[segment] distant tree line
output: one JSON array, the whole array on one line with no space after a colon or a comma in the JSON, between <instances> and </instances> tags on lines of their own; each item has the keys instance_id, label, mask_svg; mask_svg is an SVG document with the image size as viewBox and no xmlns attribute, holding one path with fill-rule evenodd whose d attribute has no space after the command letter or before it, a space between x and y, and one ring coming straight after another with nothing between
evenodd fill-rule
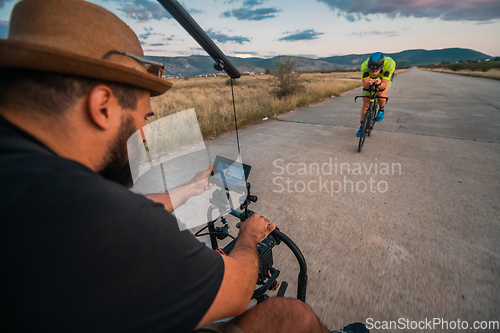
<instances>
[{"instance_id":1,"label":"distant tree line","mask_svg":"<svg viewBox=\"0 0 500 333\"><path fill-rule=\"evenodd\" d=\"M488 61L484 60L470 60L454 62L450 63L446 62L442 62L437 64L432 64L420 65L420 67L432 69L441 68L448 69L454 71L464 70L481 71L486 72L491 69L495 68L500 70L500 57L493 58Z\"/></svg>"}]
</instances>

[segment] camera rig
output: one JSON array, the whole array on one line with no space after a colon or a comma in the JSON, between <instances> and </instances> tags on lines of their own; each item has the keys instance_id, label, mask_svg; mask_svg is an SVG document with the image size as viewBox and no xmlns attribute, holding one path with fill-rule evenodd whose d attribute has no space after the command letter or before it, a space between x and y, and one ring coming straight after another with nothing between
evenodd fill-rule
<instances>
[{"instance_id":1,"label":"camera rig","mask_svg":"<svg viewBox=\"0 0 500 333\"><path fill-rule=\"evenodd\" d=\"M211 205L207 212L208 224L194 235L199 236L209 235L212 248L224 255L229 255L237 240L229 232L229 225L225 216L231 215L243 222L251 216L254 212L247 207L252 203L256 203L259 197L251 194L251 184L247 181L251 166L217 156L213 168L213 174L208 181L214 183L218 188L214 191L210 200ZM298 261L300 269L297 286L297 299L305 301L307 285L307 267L305 258L296 244L277 228L257 245L259 260L259 272L257 282L258 287L254 292L253 297L259 303L269 298L266 291L279 289L277 296L284 296L288 285L287 281L282 281L280 285L277 280L280 271L274 267L273 255L272 251L274 247L283 243L292 251ZM230 191L240 196L238 209L231 207ZM219 241L228 237L234 238L231 242L222 248L219 247ZM211 222L214 210L219 211L219 217ZM216 222L220 220L221 225L216 226ZM244 189L240 184L245 184ZM207 228L208 232L202 233Z\"/></svg>"},{"instance_id":2,"label":"camera rig","mask_svg":"<svg viewBox=\"0 0 500 333\"><path fill-rule=\"evenodd\" d=\"M208 220L207 226L197 232L195 236L209 235L212 248L227 255L232 251L237 239L229 234L229 226L225 217L229 214L238 218L242 223L254 213L247 207L253 202L257 202L257 196L250 194L251 184L247 181L250 170L250 166L218 156L214 164L214 174L209 180L220 187L212 195L210 201L211 205L207 212ZM277 280L280 271L274 268L272 249L277 245L284 243L290 249L297 259L300 268L297 287L297 299L305 301L307 285L307 267L305 259L297 245L286 235L276 228L269 236L257 245L259 257L259 272L257 285L261 286L254 291L253 298L261 302L269 297L265 293L269 290L274 290L278 288ZM238 145L238 152L240 152L238 131L234 99L233 80L242 76L238 70L182 6L175 0L157 0L172 16L199 44L215 61L214 68L219 71L225 71L231 79L231 86L233 101L234 120ZM238 209L231 207L230 191L241 194ZM219 248L218 241L226 238L230 237L234 239L223 248ZM228 172L230 166L236 166L239 171L237 179L229 179L236 174ZM288 284L282 281L278 296L283 296ZM219 217L212 221L212 214L215 209L219 209ZM223 226L214 226L219 219ZM200 234L204 229L208 229L208 233Z\"/></svg>"}]
</instances>

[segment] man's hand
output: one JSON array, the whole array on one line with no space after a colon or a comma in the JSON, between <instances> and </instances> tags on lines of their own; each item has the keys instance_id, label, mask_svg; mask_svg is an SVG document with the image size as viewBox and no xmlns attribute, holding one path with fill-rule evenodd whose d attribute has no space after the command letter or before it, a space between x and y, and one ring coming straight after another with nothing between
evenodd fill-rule
<instances>
[{"instance_id":1,"label":"man's hand","mask_svg":"<svg viewBox=\"0 0 500 333\"><path fill-rule=\"evenodd\" d=\"M196 196L201 194L206 191L211 189L212 188L214 184L208 182L208 178L210 175L213 169L212 165L210 165L208 169L201 171L197 172L193 178L185 185L190 186L191 190L191 196Z\"/></svg>"},{"instance_id":2,"label":"man's hand","mask_svg":"<svg viewBox=\"0 0 500 333\"><path fill-rule=\"evenodd\" d=\"M197 326L200 327L210 322L224 318L239 315L245 311L250 301L254 291L257 279L259 268L259 261L257 249L257 244L269 235L275 228L275 224L268 221L270 220L253 213L247 220L236 225L240 230L236 243L230 254L226 256L222 256L225 267L223 280L215 299L208 311Z\"/></svg>"},{"instance_id":3,"label":"man's hand","mask_svg":"<svg viewBox=\"0 0 500 333\"><path fill-rule=\"evenodd\" d=\"M244 235L253 239L257 243L258 243L265 239L275 228L275 224L271 223L269 219L262 217L254 213L246 221L237 223L236 227L240 229L240 235Z\"/></svg>"},{"instance_id":4,"label":"man's hand","mask_svg":"<svg viewBox=\"0 0 500 333\"><path fill-rule=\"evenodd\" d=\"M383 81L379 78L370 78L368 81L370 85L374 83L378 85L380 85L382 82Z\"/></svg>"},{"instance_id":5,"label":"man's hand","mask_svg":"<svg viewBox=\"0 0 500 333\"><path fill-rule=\"evenodd\" d=\"M152 194L146 195L147 198L153 201L163 204L166 210L172 213L175 209L192 197L199 195L213 187L213 184L208 182L208 178L212 170L211 164L208 169L197 172L193 178L188 182L170 190L166 193Z\"/></svg>"}]
</instances>

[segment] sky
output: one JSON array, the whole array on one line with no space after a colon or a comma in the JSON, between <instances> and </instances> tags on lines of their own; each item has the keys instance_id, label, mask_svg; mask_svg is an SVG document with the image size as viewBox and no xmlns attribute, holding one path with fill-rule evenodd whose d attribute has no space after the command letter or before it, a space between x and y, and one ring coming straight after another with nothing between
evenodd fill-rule
<instances>
[{"instance_id":1,"label":"sky","mask_svg":"<svg viewBox=\"0 0 500 333\"><path fill-rule=\"evenodd\" d=\"M410 49L424 49L429 50L455 47L468 48L493 56L500 56L500 0L183 0L179 1L226 55L244 57L273 57L277 55L291 55L315 58L352 54L362 54L375 52L394 53ZM156 0L90 0L114 13L132 28L139 37L146 55L172 56L207 55L199 46L167 12ZM0 38L7 38L9 18L13 6L19 0L0 0Z\"/></svg>"}]
</instances>

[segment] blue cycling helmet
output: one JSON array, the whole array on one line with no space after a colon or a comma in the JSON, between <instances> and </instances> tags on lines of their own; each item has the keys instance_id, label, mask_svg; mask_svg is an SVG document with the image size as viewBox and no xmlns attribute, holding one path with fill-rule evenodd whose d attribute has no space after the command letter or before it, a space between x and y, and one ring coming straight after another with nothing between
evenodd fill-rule
<instances>
[{"instance_id":1,"label":"blue cycling helmet","mask_svg":"<svg viewBox=\"0 0 500 333\"><path fill-rule=\"evenodd\" d=\"M368 69L369 67L370 71L374 71L379 70L383 66L385 61L385 57L383 53L379 52L376 52L370 56L368 64Z\"/></svg>"}]
</instances>

